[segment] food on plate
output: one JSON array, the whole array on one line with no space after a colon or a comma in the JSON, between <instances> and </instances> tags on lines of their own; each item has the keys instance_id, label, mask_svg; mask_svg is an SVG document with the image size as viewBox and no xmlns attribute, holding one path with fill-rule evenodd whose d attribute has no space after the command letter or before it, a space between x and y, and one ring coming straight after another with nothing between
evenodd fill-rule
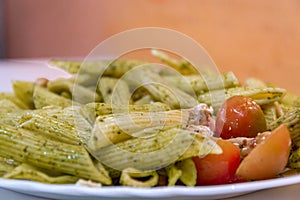
<instances>
[{"instance_id":1,"label":"food on plate","mask_svg":"<svg viewBox=\"0 0 300 200\"><path fill-rule=\"evenodd\" d=\"M42 78L30 81L12 80L13 93L0 93L0 177L7 179L22 179L54 184L74 183L95 186L109 186L120 185L134 187L149 187L182 185L189 186L199 186L225 184L281 177L288 171L300 169L300 97L281 88L250 77L243 85L232 71L219 74L209 69L199 72L191 63L184 59L178 60L170 57L162 51L155 50L151 53L165 64L158 65L144 61L126 59L91 61L83 62L53 60L49 63L70 73L70 78L57 78L53 80Z\"/></svg>"}]
</instances>

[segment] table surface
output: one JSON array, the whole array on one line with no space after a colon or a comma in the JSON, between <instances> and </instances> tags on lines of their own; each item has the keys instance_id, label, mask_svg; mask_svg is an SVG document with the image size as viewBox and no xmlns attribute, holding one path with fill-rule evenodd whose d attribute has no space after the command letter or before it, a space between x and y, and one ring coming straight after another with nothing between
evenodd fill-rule
<instances>
[{"instance_id":1,"label":"table surface","mask_svg":"<svg viewBox=\"0 0 300 200\"><path fill-rule=\"evenodd\" d=\"M32 77L46 77L50 79L55 79L58 75L61 76L67 77L68 74L60 70L53 68L48 67L45 60L0 60L0 92L5 91L12 91L11 84L11 80L25 80L32 81ZM300 193L300 184L294 184L294 185L277 188L264 190L244 195L238 197L230 198L229 199L243 200L258 199L288 199L290 200L295 199L299 199ZM18 193L0 188L0 195L1 199L9 199L20 200L18 199L27 200L32 200L45 199L43 198L35 197ZM18 73L11 73L12 69Z\"/></svg>"}]
</instances>

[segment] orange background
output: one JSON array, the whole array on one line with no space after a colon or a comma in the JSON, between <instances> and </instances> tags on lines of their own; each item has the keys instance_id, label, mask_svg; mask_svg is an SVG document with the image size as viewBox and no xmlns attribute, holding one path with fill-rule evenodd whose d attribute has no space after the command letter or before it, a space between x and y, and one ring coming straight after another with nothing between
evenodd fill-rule
<instances>
[{"instance_id":1,"label":"orange background","mask_svg":"<svg viewBox=\"0 0 300 200\"><path fill-rule=\"evenodd\" d=\"M186 34L205 47L218 66L221 71L234 71L241 80L254 76L269 81L277 83L281 86L300 94L300 67L300 0L185 0L63 0L4 0L5 21L5 34L6 54L7 58L34 57L44 57L85 56L99 43L110 36L125 30L140 27L155 26L173 29Z\"/></svg>"}]
</instances>

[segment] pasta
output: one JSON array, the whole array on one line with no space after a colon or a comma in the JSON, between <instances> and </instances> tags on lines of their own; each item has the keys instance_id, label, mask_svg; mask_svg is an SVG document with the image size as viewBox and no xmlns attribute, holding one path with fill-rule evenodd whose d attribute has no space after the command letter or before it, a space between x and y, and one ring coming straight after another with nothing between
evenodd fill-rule
<instances>
[{"instance_id":1,"label":"pasta","mask_svg":"<svg viewBox=\"0 0 300 200\"><path fill-rule=\"evenodd\" d=\"M214 141L207 138L198 133L178 128L173 128L165 131L161 131L152 137L146 138L136 138L117 143L116 145L112 145L101 148L93 147L92 145L93 150L92 154L100 159L104 163L117 169L121 168L121 170L131 167L141 170L149 170L158 169L166 165L171 162L188 158L198 155L205 155L209 153L220 153L223 151L216 144Z\"/></svg>"},{"instance_id":2,"label":"pasta","mask_svg":"<svg viewBox=\"0 0 300 200\"><path fill-rule=\"evenodd\" d=\"M153 55L160 59L161 59L161 61L167 64L175 69L181 73L181 74L186 75L193 74L197 74L197 72L194 66L193 66L186 60L185 59L177 60L170 57L166 54L164 52L153 49L151 52L152 54ZM166 72L165 69L164 72Z\"/></svg>"},{"instance_id":3,"label":"pasta","mask_svg":"<svg viewBox=\"0 0 300 200\"><path fill-rule=\"evenodd\" d=\"M128 105L130 102L130 96L131 96L129 87L125 81L114 78L104 77L99 80L98 87L97 87L104 99L104 102L107 103L115 105Z\"/></svg>"},{"instance_id":4,"label":"pasta","mask_svg":"<svg viewBox=\"0 0 300 200\"><path fill-rule=\"evenodd\" d=\"M87 86L92 85L96 85L97 82L100 75L103 73L104 76L109 76L117 78L121 77L123 75L135 67L145 63L145 62L134 60L117 60L113 61L109 60L95 61L84 62L68 61L62 61L52 60L51 62L50 60L50 65L63 69L73 74L76 74L76 81L81 85Z\"/></svg>"},{"instance_id":5,"label":"pasta","mask_svg":"<svg viewBox=\"0 0 300 200\"><path fill-rule=\"evenodd\" d=\"M124 113L100 116L96 119L92 133L92 144L94 148L98 148L106 146L112 143L117 143L125 140L131 137L150 136L158 130L167 129L171 127L186 125L188 120L188 116L182 116L180 112L176 110L164 112L147 113L143 112L133 112L129 114Z\"/></svg>"},{"instance_id":6,"label":"pasta","mask_svg":"<svg viewBox=\"0 0 300 200\"><path fill-rule=\"evenodd\" d=\"M178 178L187 186L194 186L196 185L197 177L197 171L195 165L195 164L191 158L180 161L181 162L176 163L177 166L181 171L182 172L180 177Z\"/></svg>"},{"instance_id":7,"label":"pasta","mask_svg":"<svg viewBox=\"0 0 300 200\"><path fill-rule=\"evenodd\" d=\"M42 171L42 170L28 164L24 163L14 168L8 173L7 173L2 177L9 179L28 179L45 183L58 184L72 183L76 183L78 179L78 177L69 175L64 175L50 176Z\"/></svg>"},{"instance_id":8,"label":"pasta","mask_svg":"<svg viewBox=\"0 0 300 200\"><path fill-rule=\"evenodd\" d=\"M2 176L6 175L6 174L11 172L13 169L19 165L20 164L14 161L1 156L0 157L0 176Z\"/></svg>"},{"instance_id":9,"label":"pasta","mask_svg":"<svg viewBox=\"0 0 300 200\"><path fill-rule=\"evenodd\" d=\"M157 172L153 171L148 172L144 172L137 170L133 168L128 168L124 170L123 170L121 175L120 178L120 183L125 186L144 187L152 187L158 184L158 179L159 178ZM139 179L143 178L147 178L147 180L146 181L142 181L138 180L139 177Z\"/></svg>"},{"instance_id":10,"label":"pasta","mask_svg":"<svg viewBox=\"0 0 300 200\"><path fill-rule=\"evenodd\" d=\"M70 73L71 78L57 78L40 84L36 81L13 80L13 93L0 93L0 177L7 179L23 179L51 184L88 183L104 186L119 185L134 187L154 187L162 185L171 187L180 184L191 187L197 185L197 170L193 157L203 157L209 154L222 154L223 150L216 141L213 130L215 116L222 103L232 96L241 95L250 97L260 105L266 120L268 130L274 130L282 124L287 124L292 140L293 146L287 167L300 169L299 153L300 145L300 97L281 88L254 78L249 78L243 86L233 72L218 74L209 72L199 75L195 67L185 59L177 60L160 51L152 50L152 54L169 67L164 67L137 60L71 61L53 60L49 63ZM160 183L165 177L166 183Z\"/></svg>"},{"instance_id":11,"label":"pasta","mask_svg":"<svg viewBox=\"0 0 300 200\"><path fill-rule=\"evenodd\" d=\"M34 89L33 96L33 100L35 108L40 109L44 107L54 105L52 106L67 107L72 106L72 100L68 99L51 92L48 90L39 86L36 86ZM78 104L76 101L75 104Z\"/></svg>"},{"instance_id":12,"label":"pasta","mask_svg":"<svg viewBox=\"0 0 300 200\"><path fill-rule=\"evenodd\" d=\"M162 102L168 104L172 108L189 108L196 105L196 99L192 96L175 87L171 86L166 87L165 81L157 74L151 70L151 66L148 66L148 68L145 68L145 64L142 68L138 68L131 70L129 74L124 76L124 80L128 81L131 87L137 87L142 85L149 93L154 100Z\"/></svg>"},{"instance_id":13,"label":"pasta","mask_svg":"<svg viewBox=\"0 0 300 200\"><path fill-rule=\"evenodd\" d=\"M57 80L51 81L48 82L47 87L49 91L59 94L64 93L71 97L75 101L82 104L85 104L93 102L98 102L102 100L102 98L101 94L95 92L87 88L80 85L76 85L74 84L74 80L70 79L58 78Z\"/></svg>"},{"instance_id":14,"label":"pasta","mask_svg":"<svg viewBox=\"0 0 300 200\"><path fill-rule=\"evenodd\" d=\"M1 156L20 162L27 162L32 165L46 169L69 174L101 182L105 184L111 184L111 180L98 170L87 152L82 146L66 144L62 145L58 142L48 139L29 131L18 128L16 128L6 125L1 125L0 128L1 136L0 134L1 143L0 147L1 151Z\"/></svg>"},{"instance_id":15,"label":"pasta","mask_svg":"<svg viewBox=\"0 0 300 200\"><path fill-rule=\"evenodd\" d=\"M23 99L22 100L26 106L27 107L30 109L33 109L34 107L33 96L34 88L34 84L33 82L21 81L20 81L16 80L18 81L13 81L12 84L15 96L19 99Z\"/></svg>"},{"instance_id":16,"label":"pasta","mask_svg":"<svg viewBox=\"0 0 300 200\"><path fill-rule=\"evenodd\" d=\"M198 95L198 101L209 105L213 105L216 110L219 108L224 101L224 96L226 100L227 99L233 96L240 95L252 98L255 101L260 105L263 105L271 103L278 101L280 101L283 96L284 96L286 91L284 89L280 88L266 87L262 88L242 87L232 87L234 88L229 88L224 91L220 90L217 90ZM212 99L213 95L218 97L218 99Z\"/></svg>"},{"instance_id":17,"label":"pasta","mask_svg":"<svg viewBox=\"0 0 300 200\"><path fill-rule=\"evenodd\" d=\"M212 79L211 77L206 77L204 80L203 77L199 75L187 75L182 78L177 76L171 75L165 76L163 77L169 85L170 84L171 84L190 94L196 93L198 95L206 92L210 90L213 90L222 89L222 87L229 88L239 86L240 84L237 78L232 72L227 72L229 73L225 73L221 74L222 84L219 84L217 81L209 80L209 78ZM208 85L209 83L209 87L208 89Z\"/></svg>"},{"instance_id":18,"label":"pasta","mask_svg":"<svg viewBox=\"0 0 300 200\"><path fill-rule=\"evenodd\" d=\"M0 100L6 100L10 101L15 104L15 105L21 109L28 109L28 106L24 103L23 102L23 101L17 98L16 97L14 94L8 93L0 93Z\"/></svg>"},{"instance_id":19,"label":"pasta","mask_svg":"<svg viewBox=\"0 0 300 200\"><path fill-rule=\"evenodd\" d=\"M166 167L167 174L168 178L168 186L175 186L176 182L178 181L182 174L182 171L179 169L173 164L171 165Z\"/></svg>"},{"instance_id":20,"label":"pasta","mask_svg":"<svg viewBox=\"0 0 300 200\"><path fill-rule=\"evenodd\" d=\"M21 115L21 117L19 120L19 127L29 130L34 131L46 137L50 138L70 144L80 144L85 142L92 128L91 124L81 115L75 106L72 110L64 109L63 110L59 109L51 108L49 113L49 109L43 109L38 112L27 112Z\"/></svg>"},{"instance_id":21,"label":"pasta","mask_svg":"<svg viewBox=\"0 0 300 200\"><path fill-rule=\"evenodd\" d=\"M101 115L106 115L115 113L134 112L151 112L166 111L170 110L170 107L167 105L163 103L157 102L150 104L142 104L128 105L128 107L121 106L108 104L106 103L90 103L85 105L85 109L93 116L95 117Z\"/></svg>"}]
</instances>

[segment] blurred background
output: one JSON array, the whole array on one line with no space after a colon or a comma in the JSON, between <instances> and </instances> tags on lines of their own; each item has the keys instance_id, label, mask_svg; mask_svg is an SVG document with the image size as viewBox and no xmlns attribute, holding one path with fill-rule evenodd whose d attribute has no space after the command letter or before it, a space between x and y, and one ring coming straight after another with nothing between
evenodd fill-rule
<instances>
[{"instance_id":1,"label":"blurred background","mask_svg":"<svg viewBox=\"0 0 300 200\"><path fill-rule=\"evenodd\" d=\"M244 80L248 77L255 77L275 83L292 91L300 94L300 4L300 0L188 0L184 1L180 0L0 0L0 54L2 58L38 58L61 57L84 57L98 44L114 34L133 28L152 26L168 28L179 31L193 38L207 50L221 71L234 71L240 79Z\"/></svg>"}]
</instances>

